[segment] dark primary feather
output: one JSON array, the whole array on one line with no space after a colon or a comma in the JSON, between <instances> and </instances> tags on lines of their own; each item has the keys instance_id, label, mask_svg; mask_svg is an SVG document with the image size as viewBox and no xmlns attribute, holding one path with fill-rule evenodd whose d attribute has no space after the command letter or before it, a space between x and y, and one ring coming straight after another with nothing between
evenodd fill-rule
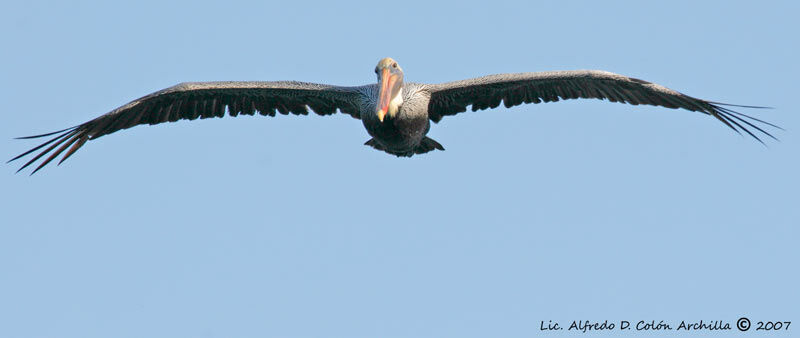
<instances>
[{"instance_id":1,"label":"dark primary feather","mask_svg":"<svg viewBox=\"0 0 800 338\"><path fill-rule=\"evenodd\" d=\"M777 140L774 136L755 124L756 122L780 129L778 126L740 113L722 106L733 106L751 108L768 108L763 107L731 105L694 98L653 83L604 71L558 71L552 72L501 74L434 85L430 85L431 99L429 105L429 117L434 122L438 122L445 116L453 115L466 111L468 105L474 111L498 107L502 101L506 108L526 103L556 102L562 99L593 98L636 105L641 104L660 106L674 109L679 108L700 112L713 116L738 133L745 132L760 142L764 143L749 127Z\"/></svg>"},{"instance_id":2,"label":"dark primary feather","mask_svg":"<svg viewBox=\"0 0 800 338\"><path fill-rule=\"evenodd\" d=\"M57 135L46 142L8 161L9 162L19 159L44 147L50 145L22 166L18 172L32 164L52 151L54 152L42 161L32 174L46 165L63 152L67 151L59 163L64 161L88 141L124 129L143 124L153 125L165 122L173 122L183 119L190 120L224 116L226 112L231 116L256 114L274 116L278 113L304 115L308 114L308 108L320 115L334 114L337 110L360 119L358 110L361 95L356 87L344 87L298 82L202 82L200 83L184 83L156 92L133 101L110 112L80 125L55 132L20 138L25 139Z\"/></svg>"}]
</instances>

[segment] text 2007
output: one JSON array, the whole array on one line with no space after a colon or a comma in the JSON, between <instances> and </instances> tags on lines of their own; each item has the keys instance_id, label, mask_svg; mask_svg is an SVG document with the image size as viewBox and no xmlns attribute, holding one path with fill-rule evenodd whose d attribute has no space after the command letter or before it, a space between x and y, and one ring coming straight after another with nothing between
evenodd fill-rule
<instances>
[{"instance_id":1,"label":"text 2007","mask_svg":"<svg viewBox=\"0 0 800 338\"><path fill-rule=\"evenodd\" d=\"M757 324L756 330L782 330L780 329L788 330L789 326L791 323L791 321L781 321L773 322L769 321L765 322L759 321Z\"/></svg>"}]
</instances>

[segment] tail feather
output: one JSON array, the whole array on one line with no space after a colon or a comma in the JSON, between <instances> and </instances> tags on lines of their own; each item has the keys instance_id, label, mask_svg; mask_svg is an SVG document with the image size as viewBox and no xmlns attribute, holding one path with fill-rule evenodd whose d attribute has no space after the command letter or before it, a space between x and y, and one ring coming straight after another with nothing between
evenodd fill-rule
<instances>
[{"instance_id":1,"label":"tail feather","mask_svg":"<svg viewBox=\"0 0 800 338\"><path fill-rule=\"evenodd\" d=\"M420 143L417 147L412 150L400 151L388 149L378 142L373 138L364 143L365 145L370 146L377 150L383 151L396 156L401 157L410 157L416 154L423 154L437 149L444 151L444 147L436 141L426 136Z\"/></svg>"},{"instance_id":2,"label":"tail feather","mask_svg":"<svg viewBox=\"0 0 800 338\"><path fill-rule=\"evenodd\" d=\"M414 149L415 154L421 154L429 152L437 149L443 151L445 150L443 146L435 140L428 137L424 137L419 146Z\"/></svg>"}]
</instances>

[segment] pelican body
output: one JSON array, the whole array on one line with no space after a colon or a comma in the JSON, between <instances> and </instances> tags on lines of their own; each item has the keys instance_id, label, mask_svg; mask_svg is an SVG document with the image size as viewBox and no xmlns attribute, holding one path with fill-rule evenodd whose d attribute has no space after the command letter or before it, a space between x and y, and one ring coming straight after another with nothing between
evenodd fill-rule
<instances>
[{"instance_id":1,"label":"pelican body","mask_svg":"<svg viewBox=\"0 0 800 338\"><path fill-rule=\"evenodd\" d=\"M781 129L775 125L723 106L735 106L695 98L653 83L603 71L567 71L501 74L439 84L405 83L403 69L392 58L383 58L376 66L377 83L354 87L347 87L289 81L269 82L205 82L183 83L145 96L77 126L46 134L24 137L23 139L53 136L50 140L10 160L16 160L44 148L17 171L25 168L50 153L31 174L35 173L63 152L59 165L87 142L117 131L139 125L216 117L245 115L308 114L309 109L320 115L330 115L339 111L361 120L371 138L364 144L402 158L445 148L439 143L427 136L432 122L440 122L443 117L465 112L468 106L473 111L499 107L501 101L506 108L526 103L554 102L563 99L592 98L632 104L644 104L697 111L714 117L735 131L743 131L762 142L751 128L774 139L772 135L757 125L759 123ZM765 107L737 106L751 108Z\"/></svg>"}]
</instances>

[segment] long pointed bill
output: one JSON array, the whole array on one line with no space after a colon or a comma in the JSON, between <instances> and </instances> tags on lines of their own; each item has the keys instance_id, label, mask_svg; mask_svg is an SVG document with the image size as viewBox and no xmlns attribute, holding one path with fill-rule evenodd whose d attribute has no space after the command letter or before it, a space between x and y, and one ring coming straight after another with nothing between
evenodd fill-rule
<instances>
[{"instance_id":1,"label":"long pointed bill","mask_svg":"<svg viewBox=\"0 0 800 338\"><path fill-rule=\"evenodd\" d=\"M390 75L390 72L388 68L383 68L381 75L381 81L380 86L378 110L377 114L380 121L383 122L385 116L388 112L389 108L389 104L392 99L393 89L398 76L394 75Z\"/></svg>"}]
</instances>

